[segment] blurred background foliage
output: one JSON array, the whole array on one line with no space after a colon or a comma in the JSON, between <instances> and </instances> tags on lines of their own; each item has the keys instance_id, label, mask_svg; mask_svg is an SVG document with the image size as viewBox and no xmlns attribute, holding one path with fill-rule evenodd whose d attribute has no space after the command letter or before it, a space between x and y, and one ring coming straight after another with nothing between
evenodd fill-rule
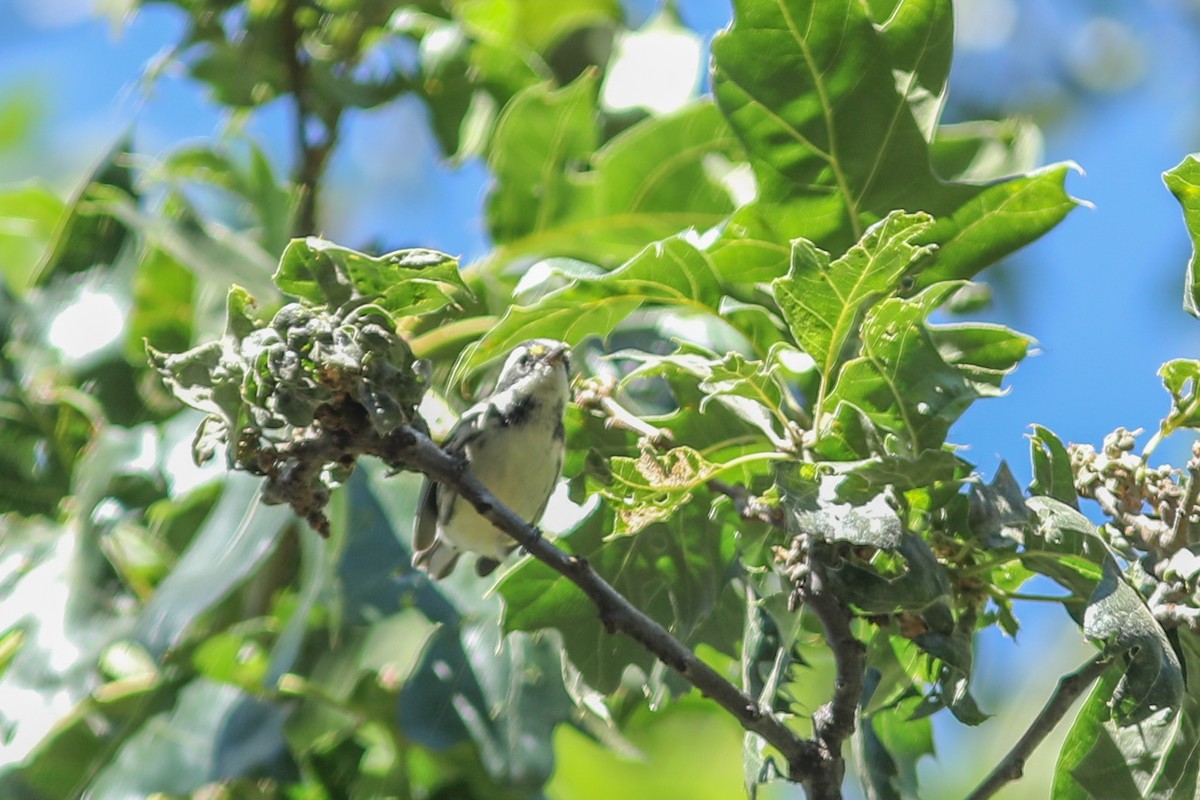
<instances>
[{"instance_id":1,"label":"blurred background foliage","mask_svg":"<svg viewBox=\"0 0 1200 800\"><path fill-rule=\"evenodd\" d=\"M334 536L322 547L282 509L253 507L254 482L191 465L192 434L199 418L168 399L144 361L142 341L173 352L219 332L230 282L270 303L275 262L290 236L314 232L369 252L425 245L475 260L510 232L485 229L478 200L491 176L480 153L499 110L520 88L545 77L562 84L597 71L605 140L652 111L671 110L707 86L706 46L731 13L719 0L682 0L663 12L653 2L465 3L452 21L432 2L54 2L4 0L15 24L0 33L0 302L3 544L0 555L0 792L13 797L129 797L159 791L184 797L234 775L230 797L321 797L330 785L354 786L347 796L387 796L417 785L433 797L555 797L730 797L741 791L741 731L731 719L701 702L677 702L655 712L632 705L619 734L601 718L573 718L570 701L537 692L559 668L552 637L499 637L499 601L450 582L443 600L406 571L407 557L385 520L410 520L415 482L361 472L334 507ZM1016 373L1011 397L965 418L954 430L986 474L1003 455L1027 481L1023 435L1029 422L1045 422L1065 439L1092 440L1119 424L1153 426L1165 409L1154 373L1162 360L1195 352L1195 338L1175 299L1188 245L1158 175L1200 140L1197 6L1182 0L1038 3L1031 0L966 0L956 4L956 53L946 119L1031 119L1008 129L1027 158L1078 160L1088 173L1072 187L1104 212L1074 214L1057 234L987 274L994 294L985 316L1029 330L1048 351ZM940 764L921 768L928 797L957 797L995 762L1063 670L1081 657L1052 647L1067 620L1061 611L1029 608L1018 648L997 634L981 642L974 689L994 724L934 731ZM291 96L294 78L276 56L299 39L309 48L304 99ZM645 59L667 54L678 74L662 74L647 95ZM292 27L276 24L284 9L310 8ZM527 696L498 721L497 702ZM1121 393L1112 393L1113 374L1135 377ZM1033 777L1009 795L1043 793ZM1054 742L1038 753L1043 767L1054 762Z\"/></svg>"}]
</instances>

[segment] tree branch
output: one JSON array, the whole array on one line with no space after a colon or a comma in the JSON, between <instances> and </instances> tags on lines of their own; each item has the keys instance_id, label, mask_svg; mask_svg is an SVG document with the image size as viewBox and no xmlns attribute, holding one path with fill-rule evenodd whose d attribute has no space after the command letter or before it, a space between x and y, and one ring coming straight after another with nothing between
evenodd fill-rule
<instances>
[{"instance_id":1,"label":"tree branch","mask_svg":"<svg viewBox=\"0 0 1200 800\"><path fill-rule=\"evenodd\" d=\"M319 233L317 228L319 191L329 157L335 145L341 110L334 110L329 119L314 112L309 95L309 68L296 18L299 8L299 0L290 0L281 19L290 87L295 102L294 135L297 161L292 174L292 180L298 194L298 206L292 232L296 237Z\"/></svg>"},{"instance_id":2,"label":"tree branch","mask_svg":"<svg viewBox=\"0 0 1200 800\"><path fill-rule=\"evenodd\" d=\"M807 573L798 586L799 599L813 612L822 626L826 640L834 656L835 670L835 685L832 699L817 709L813 716L813 737L821 757L820 768L804 781L810 800L821 798L840 798L845 766L841 753L843 741L855 731L866 663L866 648L853 634L851 627L852 616L846 605L839 600L828 585L825 570L824 556L825 544L809 540L807 557Z\"/></svg>"},{"instance_id":3,"label":"tree branch","mask_svg":"<svg viewBox=\"0 0 1200 800\"><path fill-rule=\"evenodd\" d=\"M410 427L403 427L380 442L375 452L391 465L402 464L452 488L495 526L513 539L531 555L549 566L580 588L595 605L606 628L632 638L703 693L731 713L746 730L760 735L787 759L791 779L802 782L820 770L821 757L817 746L789 729L780 720L702 661L689 649L672 636L668 630L634 606L598 574L585 559L567 553L542 537L538 530L506 507L466 470L462 461L446 453L424 434Z\"/></svg>"},{"instance_id":4,"label":"tree branch","mask_svg":"<svg viewBox=\"0 0 1200 800\"><path fill-rule=\"evenodd\" d=\"M1048 734L1067 713L1077 698L1087 690L1103 673L1111 663L1112 654L1098 654L1075 671L1061 678L1053 694L1022 736L991 774L966 800L982 800L991 797L1007 783L1022 777L1027 760Z\"/></svg>"}]
</instances>

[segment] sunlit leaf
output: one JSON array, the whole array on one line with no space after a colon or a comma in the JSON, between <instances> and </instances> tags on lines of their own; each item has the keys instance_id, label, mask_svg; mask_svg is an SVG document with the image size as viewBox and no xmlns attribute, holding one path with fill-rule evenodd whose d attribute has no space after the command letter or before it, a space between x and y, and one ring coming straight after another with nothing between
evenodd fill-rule
<instances>
[{"instance_id":1,"label":"sunlit leaf","mask_svg":"<svg viewBox=\"0 0 1200 800\"><path fill-rule=\"evenodd\" d=\"M717 472L719 467L707 461L696 451L688 447L676 447L660 455L649 449L644 449L638 458L618 457L610 461L611 483L600 488L600 494L608 498L614 510L615 520L613 535L618 536L638 533L652 523L666 520L682 506L692 500L692 491Z\"/></svg>"},{"instance_id":2,"label":"sunlit leaf","mask_svg":"<svg viewBox=\"0 0 1200 800\"><path fill-rule=\"evenodd\" d=\"M826 387L834 383L839 368L848 356L847 343L857 332L863 315L877 302L898 293L900 278L930 249L912 245L913 240L928 230L933 221L926 216L894 213L868 231L862 240L841 257L830 263L829 256L802 239L793 242L791 268L787 276L772 282L773 293L796 340L816 361Z\"/></svg>"},{"instance_id":3,"label":"sunlit leaf","mask_svg":"<svg viewBox=\"0 0 1200 800\"><path fill-rule=\"evenodd\" d=\"M565 35L584 26L605 23L614 23L621 18L621 5L615 0L584 0L570 4L547 3L542 0L517 0L513 2L494 0L466 0L457 11L466 26L478 35L485 36L509 44L519 43L539 52L545 52Z\"/></svg>"},{"instance_id":4,"label":"sunlit leaf","mask_svg":"<svg viewBox=\"0 0 1200 800\"><path fill-rule=\"evenodd\" d=\"M500 321L474 346L463 352L454 370L459 374L501 356L525 340L542 337L559 339L573 345L592 335L606 337L631 313L645 303L714 311L720 299L720 286L706 256L684 237L676 237L647 247L620 268L594 277L579 276L569 285L546 295L530 306L510 306Z\"/></svg>"},{"instance_id":5,"label":"sunlit leaf","mask_svg":"<svg viewBox=\"0 0 1200 800\"><path fill-rule=\"evenodd\" d=\"M280 289L317 305L341 306L353 297L368 298L397 316L417 315L441 309L452 302L457 292L466 290L458 271L457 259L442 253L421 249L401 250L375 258L315 237L293 240L283 254L274 280Z\"/></svg>"},{"instance_id":6,"label":"sunlit leaf","mask_svg":"<svg viewBox=\"0 0 1200 800\"><path fill-rule=\"evenodd\" d=\"M104 198L115 193L127 198L136 199L129 159L130 141L123 139L107 152L72 197L56 227L49 248L39 263L33 281L33 285L45 285L54 277L79 273L100 265L112 265L130 239L130 227L101 203L97 206L94 202L97 197Z\"/></svg>"},{"instance_id":7,"label":"sunlit leaf","mask_svg":"<svg viewBox=\"0 0 1200 800\"><path fill-rule=\"evenodd\" d=\"M983 396L1000 395L1002 382L1028 354L1035 340L1002 325L972 324L933 325L928 328L931 338L945 361L959 368Z\"/></svg>"},{"instance_id":8,"label":"sunlit leaf","mask_svg":"<svg viewBox=\"0 0 1200 800\"><path fill-rule=\"evenodd\" d=\"M142 612L136 628L136 638L153 653L161 654L181 640L187 633L192 622L249 577L275 547L285 528L295 520L287 507L265 507L258 502L259 481L245 476L229 475L222 495L192 543Z\"/></svg>"},{"instance_id":9,"label":"sunlit leaf","mask_svg":"<svg viewBox=\"0 0 1200 800\"><path fill-rule=\"evenodd\" d=\"M611 266L633 257L648 244L690 229L705 230L722 222L735 206L726 178L729 167L741 160L741 149L720 112L710 101L698 101L673 114L648 118L611 139L599 149L593 109L594 87L583 79L553 94L543 87L531 87L514 100L498 124L490 162L499 179L489 199L489 219L499 246L495 261L524 256L569 256Z\"/></svg>"},{"instance_id":10,"label":"sunlit leaf","mask_svg":"<svg viewBox=\"0 0 1200 800\"><path fill-rule=\"evenodd\" d=\"M1071 506L1077 505L1077 496L1069 451L1049 429L1033 424L1033 432L1030 436L1031 457L1033 469L1033 481L1030 487L1031 494L1052 497Z\"/></svg>"},{"instance_id":11,"label":"sunlit leaf","mask_svg":"<svg viewBox=\"0 0 1200 800\"><path fill-rule=\"evenodd\" d=\"M1051 497L1035 496L1027 500L1027 507L1031 513L1025 532L1021 561L1028 568L1051 578L1069 590L1071 594L1063 599L1063 604L1075 620L1082 626L1085 605L1102 578L1103 566L1108 556L1108 552L1094 525L1078 510Z\"/></svg>"},{"instance_id":12,"label":"sunlit leaf","mask_svg":"<svg viewBox=\"0 0 1200 800\"><path fill-rule=\"evenodd\" d=\"M910 299L892 298L881 303L868 313L862 327L862 354L845 364L823 407L834 408L839 403L850 403L859 408L880 428L901 434L914 452L940 447L950 426L967 407L981 395L961 370L944 360L923 321L955 288L955 284L939 284Z\"/></svg>"},{"instance_id":13,"label":"sunlit leaf","mask_svg":"<svg viewBox=\"0 0 1200 800\"><path fill-rule=\"evenodd\" d=\"M939 126L930 147L934 170L944 179L971 182L989 181L1032 170L1042 151L1042 138L1040 130L1029 121L1020 117L999 121L974 121Z\"/></svg>"},{"instance_id":14,"label":"sunlit leaf","mask_svg":"<svg viewBox=\"0 0 1200 800\"><path fill-rule=\"evenodd\" d=\"M818 474L810 465L803 465L792 473L780 476L779 481L791 530L812 535L826 542L845 542L855 545L864 545L885 550L899 549L904 533L903 524L897 513L887 502L885 496L877 491L847 501L837 494L846 481L845 475Z\"/></svg>"},{"instance_id":15,"label":"sunlit leaf","mask_svg":"<svg viewBox=\"0 0 1200 800\"><path fill-rule=\"evenodd\" d=\"M1180 427L1200 427L1200 361L1188 359L1174 359L1163 364L1159 371L1165 387L1172 397L1172 408L1162 424L1164 433L1168 433Z\"/></svg>"},{"instance_id":16,"label":"sunlit leaf","mask_svg":"<svg viewBox=\"0 0 1200 800\"><path fill-rule=\"evenodd\" d=\"M0 189L0 271L10 292L17 296L23 294L37 274L37 265L50 241L56 226L65 213L66 206L60 198L40 183L28 183Z\"/></svg>"},{"instance_id":17,"label":"sunlit leaf","mask_svg":"<svg viewBox=\"0 0 1200 800\"><path fill-rule=\"evenodd\" d=\"M1184 291L1184 309L1194 316L1200 316L1200 277L1197 273L1196 260L1196 251L1200 246L1200 160L1194 155L1189 155L1176 167L1163 173L1164 183L1181 205L1185 223L1192 241L1193 251L1188 263Z\"/></svg>"},{"instance_id":18,"label":"sunlit leaf","mask_svg":"<svg viewBox=\"0 0 1200 800\"><path fill-rule=\"evenodd\" d=\"M896 208L931 213L938 222L923 241L940 245L919 285L970 277L984 267L1049 230L1076 204L1062 189L1067 166L988 186L944 183L930 169L929 144L950 47L948 0L932 3L905 3L891 21L877 27L864 4L850 0L820 4L807 0L738 0L734 5L734 24L714 40L714 94L746 146L760 186L760 201L787 206L786 239L802 237L833 253L847 248L872 224Z\"/></svg>"}]
</instances>

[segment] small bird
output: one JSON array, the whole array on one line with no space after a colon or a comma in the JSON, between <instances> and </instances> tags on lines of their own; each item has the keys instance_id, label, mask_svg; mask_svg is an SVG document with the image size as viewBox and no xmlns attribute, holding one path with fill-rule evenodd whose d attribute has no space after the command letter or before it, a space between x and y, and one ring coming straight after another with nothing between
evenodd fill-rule
<instances>
[{"instance_id":1,"label":"small bird","mask_svg":"<svg viewBox=\"0 0 1200 800\"><path fill-rule=\"evenodd\" d=\"M507 507L533 525L540 519L560 476L565 452L564 411L568 397L569 345L552 339L533 339L518 346L507 358L492 394L469 408L456 423L443 447L449 453L465 457L469 471ZM419 497L414 528L413 565L439 580L451 572L463 550L477 553L476 571L481 577L490 574L515 546L514 541L479 514L451 488L426 478Z\"/></svg>"}]
</instances>

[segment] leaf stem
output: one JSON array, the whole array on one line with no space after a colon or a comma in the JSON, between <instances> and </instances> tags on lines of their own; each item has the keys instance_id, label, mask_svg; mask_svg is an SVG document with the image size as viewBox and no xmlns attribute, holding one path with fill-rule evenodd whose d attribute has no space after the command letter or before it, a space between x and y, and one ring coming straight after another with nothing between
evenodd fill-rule
<instances>
[{"instance_id":1,"label":"leaf stem","mask_svg":"<svg viewBox=\"0 0 1200 800\"><path fill-rule=\"evenodd\" d=\"M750 463L761 461L772 461L789 460L794 459L794 455L772 451L763 451L765 452L752 453L737 457L729 461L716 465L718 469L712 474L719 475L730 470L744 465Z\"/></svg>"},{"instance_id":2,"label":"leaf stem","mask_svg":"<svg viewBox=\"0 0 1200 800\"><path fill-rule=\"evenodd\" d=\"M988 777L968 796L967 800L983 800L992 796L1006 784L1022 777L1027 760L1048 734L1063 718L1077 699L1103 674L1111 662L1112 654L1101 653L1092 658L1075 671L1062 677L1050 698L1015 745Z\"/></svg>"}]
</instances>

